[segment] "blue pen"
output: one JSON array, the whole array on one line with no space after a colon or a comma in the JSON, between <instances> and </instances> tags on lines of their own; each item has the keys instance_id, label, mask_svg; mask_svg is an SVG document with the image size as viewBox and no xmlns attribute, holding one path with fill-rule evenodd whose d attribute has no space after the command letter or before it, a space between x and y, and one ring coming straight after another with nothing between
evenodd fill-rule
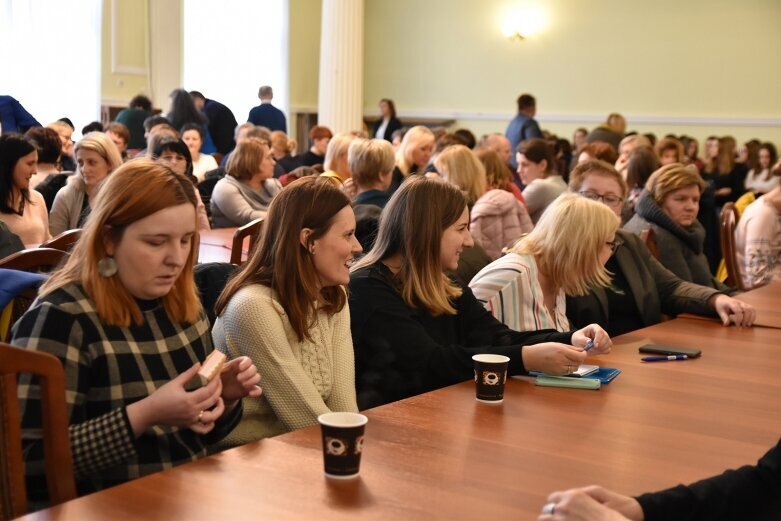
<instances>
[{"instance_id":1,"label":"blue pen","mask_svg":"<svg viewBox=\"0 0 781 521\"><path fill-rule=\"evenodd\" d=\"M595 345L595 343L593 339L590 339L587 343L584 348L584 351L587 352L591 350Z\"/></svg>"},{"instance_id":2,"label":"blue pen","mask_svg":"<svg viewBox=\"0 0 781 521\"><path fill-rule=\"evenodd\" d=\"M669 361L684 360L688 359L688 355L677 354L679 355L657 356L653 356L643 357L641 360L644 362Z\"/></svg>"}]
</instances>

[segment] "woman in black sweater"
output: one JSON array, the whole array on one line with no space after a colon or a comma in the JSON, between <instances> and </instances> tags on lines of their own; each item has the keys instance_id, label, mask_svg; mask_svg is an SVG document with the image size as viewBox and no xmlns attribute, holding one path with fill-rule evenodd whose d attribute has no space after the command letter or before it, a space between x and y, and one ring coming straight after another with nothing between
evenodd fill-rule
<instances>
[{"instance_id":1,"label":"woman in black sweater","mask_svg":"<svg viewBox=\"0 0 781 521\"><path fill-rule=\"evenodd\" d=\"M359 408L373 407L473 378L472 355L482 353L504 354L510 358L509 374L521 374L531 370L554 374L566 374L577 368L587 356L583 348L590 339L596 340L592 354L609 352L611 345L609 336L598 325L590 325L576 332L561 333L556 331L514 332L497 320L476 300L470 289L448 278L445 273L456 269L461 251L473 244L468 228L469 222L465 196L452 185L421 177L406 182L390 200L382 215L374 248L352 269L349 300L356 364L356 380Z\"/></svg>"}]
</instances>

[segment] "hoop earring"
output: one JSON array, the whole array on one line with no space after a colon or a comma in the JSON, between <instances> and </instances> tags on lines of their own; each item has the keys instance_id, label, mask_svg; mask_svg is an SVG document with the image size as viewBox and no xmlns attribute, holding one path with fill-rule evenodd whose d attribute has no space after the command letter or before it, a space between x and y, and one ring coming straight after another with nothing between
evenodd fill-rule
<instances>
[{"instance_id":1,"label":"hoop earring","mask_svg":"<svg viewBox=\"0 0 781 521\"><path fill-rule=\"evenodd\" d=\"M97 270L100 275L105 278L109 278L113 276L117 273L118 269L117 263L113 257L108 256L99 260L97 264Z\"/></svg>"}]
</instances>

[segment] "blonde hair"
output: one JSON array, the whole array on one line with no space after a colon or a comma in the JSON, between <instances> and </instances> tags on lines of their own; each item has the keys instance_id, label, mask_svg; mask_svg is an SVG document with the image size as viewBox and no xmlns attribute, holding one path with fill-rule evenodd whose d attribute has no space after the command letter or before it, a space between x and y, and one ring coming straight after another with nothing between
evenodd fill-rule
<instances>
[{"instance_id":1,"label":"blonde hair","mask_svg":"<svg viewBox=\"0 0 781 521\"><path fill-rule=\"evenodd\" d=\"M509 251L515 253L533 255L541 273L550 279L567 294L573 296L584 296L593 288L610 286L611 280L610 274L599 259L599 255L606 242L611 241L620 224L620 220L607 206L572 193L564 193L548 206L532 232L519 240Z\"/></svg>"},{"instance_id":2,"label":"blonde hair","mask_svg":"<svg viewBox=\"0 0 781 521\"><path fill-rule=\"evenodd\" d=\"M695 165L684 165L680 163L674 163L664 166L655 171L649 178L645 187L657 204L661 205L666 197L674 191L692 186L697 186L701 194L704 189L706 184L699 174Z\"/></svg>"},{"instance_id":3,"label":"blonde hair","mask_svg":"<svg viewBox=\"0 0 781 521\"><path fill-rule=\"evenodd\" d=\"M458 221L467 206L465 198L461 191L453 185L421 176L417 176L405 182L394 194L381 214L375 245L368 253L351 268L351 272L399 254L402 258L400 269L393 279L404 302L411 309L424 309L434 316L457 313L451 301L462 295L462 289L443 272L441 261L441 242L444 231Z\"/></svg>"},{"instance_id":4,"label":"blonde hair","mask_svg":"<svg viewBox=\"0 0 781 521\"><path fill-rule=\"evenodd\" d=\"M334 170L334 166L338 159L342 157L347 158L350 143L356 138L354 134L344 133L336 135L329 140L323 164L324 171ZM341 174L346 174L349 176L350 172L338 172Z\"/></svg>"},{"instance_id":5,"label":"blonde hair","mask_svg":"<svg viewBox=\"0 0 781 521\"><path fill-rule=\"evenodd\" d=\"M185 204L197 205L194 186L185 176L174 173L169 167L146 158L140 158L128 162L118 168L107 180L95 201L80 238L64 266L52 274L38 292L41 297L70 284L81 284L94 302L97 313L104 324L129 328L131 321L138 325L143 324L143 316L137 302L121 282L119 276L105 277L99 275L97 265L100 260L107 257L106 242L120 243L126 227L163 209ZM190 252L182 270L170 292L161 299L171 321L193 323L199 318L202 308L193 277L193 269L198 241L197 232L197 216L194 212L193 229L196 233L191 242Z\"/></svg>"},{"instance_id":6,"label":"blonde hair","mask_svg":"<svg viewBox=\"0 0 781 521\"><path fill-rule=\"evenodd\" d=\"M84 136L80 141L76 143L74 150L74 156L76 156L80 150L87 150L95 152L103 158L107 163L109 168L108 173L110 174L119 167L123 163L121 155L116 146L107 134L100 132L92 132ZM81 172L81 167L77 167L77 172L73 179L73 183L83 191L86 187Z\"/></svg>"},{"instance_id":7,"label":"blonde hair","mask_svg":"<svg viewBox=\"0 0 781 521\"><path fill-rule=\"evenodd\" d=\"M452 145L443 150L437 157L434 164L438 171L445 179L465 192L470 206L474 204L486 191L486 174L483 165L469 148L463 145Z\"/></svg>"},{"instance_id":8,"label":"blonde hair","mask_svg":"<svg viewBox=\"0 0 781 521\"><path fill-rule=\"evenodd\" d=\"M412 153L417 146L423 141L430 141L433 147L436 140L433 132L429 128L419 125L411 128L405 133L400 145L396 154L396 165L405 177L409 176L412 172L412 167L417 167L421 169L427 165L414 165L412 162Z\"/></svg>"},{"instance_id":9,"label":"blonde hair","mask_svg":"<svg viewBox=\"0 0 781 521\"><path fill-rule=\"evenodd\" d=\"M380 174L392 172L394 165L394 152L391 144L383 139L365 139L357 138L350 144L348 152L348 164L355 184L361 187L370 186L380 181Z\"/></svg>"}]
</instances>

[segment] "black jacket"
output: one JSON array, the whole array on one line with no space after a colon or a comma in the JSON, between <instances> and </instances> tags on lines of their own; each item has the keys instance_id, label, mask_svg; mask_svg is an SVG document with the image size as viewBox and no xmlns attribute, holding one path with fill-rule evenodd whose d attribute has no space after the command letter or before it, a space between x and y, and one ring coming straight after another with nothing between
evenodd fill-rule
<instances>
[{"instance_id":1,"label":"black jacket","mask_svg":"<svg viewBox=\"0 0 781 521\"><path fill-rule=\"evenodd\" d=\"M484 353L501 354L510 357L509 374L525 373L520 347L543 342L571 343L571 333L562 333L552 330L532 332L518 332L511 330L492 316L477 300L470 289L464 286L462 295L452 303L458 312L454 315L433 316L425 310L410 309L404 302L394 283L391 271L382 262L358 270L351 275L349 300L356 367L356 384L359 408L363 409L380 405L426 392L473 378L473 355Z\"/></svg>"}]
</instances>

